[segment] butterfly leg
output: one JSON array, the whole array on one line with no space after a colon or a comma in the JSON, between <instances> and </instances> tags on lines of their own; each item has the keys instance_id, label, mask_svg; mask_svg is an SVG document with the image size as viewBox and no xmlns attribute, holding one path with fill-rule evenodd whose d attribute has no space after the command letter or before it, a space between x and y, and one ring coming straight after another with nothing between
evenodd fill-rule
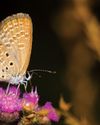
<instances>
[{"instance_id":1,"label":"butterfly leg","mask_svg":"<svg viewBox=\"0 0 100 125\"><path fill-rule=\"evenodd\" d=\"M33 73L30 74L29 71L27 71L28 75L27 79L25 76L25 80L29 81L29 85L32 86L31 78L32 78Z\"/></svg>"},{"instance_id":2,"label":"butterfly leg","mask_svg":"<svg viewBox=\"0 0 100 125\"><path fill-rule=\"evenodd\" d=\"M26 92L28 90L26 90L28 85L28 81L31 79L32 75L30 75L29 71L28 73L28 77L24 76L24 80L22 81L21 82L22 86L23 84Z\"/></svg>"},{"instance_id":3,"label":"butterfly leg","mask_svg":"<svg viewBox=\"0 0 100 125\"><path fill-rule=\"evenodd\" d=\"M27 93L27 88L28 82L26 81L22 81L24 82L20 84L24 85L25 90Z\"/></svg>"},{"instance_id":4,"label":"butterfly leg","mask_svg":"<svg viewBox=\"0 0 100 125\"><path fill-rule=\"evenodd\" d=\"M27 74L28 72L28 77L25 76L25 80L28 81L32 78L32 73L31 75L28 71Z\"/></svg>"},{"instance_id":5,"label":"butterfly leg","mask_svg":"<svg viewBox=\"0 0 100 125\"><path fill-rule=\"evenodd\" d=\"M6 95L8 93L11 82L10 84L9 82L6 90Z\"/></svg>"},{"instance_id":6,"label":"butterfly leg","mask_svg":"<svg viewBox=\"0 0 100 125\"><path fill-rule=\"evenodd\" d=\"M19 83L16 90L16 96L20 87L20 83Z\"/></svg>"}]
</instances>

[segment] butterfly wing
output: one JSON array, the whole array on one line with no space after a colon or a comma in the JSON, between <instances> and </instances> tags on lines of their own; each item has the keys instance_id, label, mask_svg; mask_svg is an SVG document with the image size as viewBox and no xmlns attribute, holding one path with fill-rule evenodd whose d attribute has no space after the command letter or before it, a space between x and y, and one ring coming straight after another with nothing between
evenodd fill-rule
<instances>
[{"instance_id":1,"label":"butterfly wing","mask_svg":"<svg viewBox=\"0 0 100 125\"><path fill-rule=\"evenodd\" d=\"M29 15L21 13L19 13L8 17L4 20L1 22L0 31L0 64L0 80L5 80L5 81L9 80L12 76L21 75L23 75L26 71L29 63L30 57L32 46L32 22L30 17L29 16Z\"/></svg>"}]
</instances>

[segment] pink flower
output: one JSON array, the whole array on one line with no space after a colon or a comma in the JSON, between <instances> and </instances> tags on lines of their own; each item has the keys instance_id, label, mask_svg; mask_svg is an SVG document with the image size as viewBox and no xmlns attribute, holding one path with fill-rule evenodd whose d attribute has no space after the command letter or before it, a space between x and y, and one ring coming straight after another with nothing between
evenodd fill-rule
<instances>
[{"instance_id":1,"label":"pink flower","mask_svg":"<svg viewBox=\"0 0 100 125\"><path fill-rule=\"evenodd\" d=\"M24 111L25 110L29 110L27 111L31 110L29 111L36 109L38 106L39 97L37 91L37 90L36 88L34 92L32 88L32 91L29 93L24 93L23 95L23 99L22 103Z\"/></svg>"},{"instance_id":2,"label":"pink flower","mask_svg":"<svg viewBox=\"0 0 100 125\"><path fill-rule=\"evenodd\" d=\"M10 87L8 91L3 89L4 88L0 88L0 120L3 121L6 119L6 122L11 122L18 119L19 117L19 112L23 110L24 112L23 116L25 114L26 114L25 117L27 117L27 115L31 115L33 117L29 120L31 120L33 124L34 123L38 122L42 124L42 123L46 123L52 121L58 122L59 118L57 114L55 109L53 107L51 103L52 102L46 102L44 106L40 107L38 103L39 99L39 96L37 92L37 89L35 88L34 92L32 88L32 91L28 93L29 92L24 93L22 98L20 98L20 91L15 87Z\"/></svg>"},{"instance_id":3,"label":"pink flower","mask_svg":"<svg viewBox=\"0 0 100 125\"><path fill-rule=\"evenodd\" d=\"M59 120L59 118L56 111L52 105L51 102L46 102L44 106L41 108L48 111L48 114L47 115L48 119L53 121L58 122Z\"/></svg>"},{"instance_id":4,"label":"pink flower","mask_svg":"<svg viewBox=\"0 0 100 125\"><path fill-rule=\"evenodd\" d=\"M22 109L21 104L21 99L19 99L19 97L20 93L18 89L18 92L16 87L10 87L8 92L7 94L5 89L4 91L1 87L0 90L0 110L1 112L5 112L12 113L10 112L20 111Z\"/></svg>"},{"instance_id":5,"label":"pink flower","mask_svg":"<svg viewBox=\"0 0 100 125\"><path fill-rule=\"evenodd\" d=\"M5 92L1 87L0 90L0 101L3 96L4 96Z\"/></svg>"},{"instance_id":6,"label":"pink flower","mask_svg":"<svg viewBox=\"0 0 100 125\"><path fill-rule=\"evenodd\" d=\"M32 88L32 91L29 93L24 93L23 97L22 101L23 99L22 104L23 110L27 112L32 112L30 113L34 112L34 118L35 116L37 120L38 119L39 122L39 118L40 120L41 118L40 123L42 122L53 121L58 122L59 118L57 114L55 109L53 107L51 103L52 102L47 102L44 106L40 107L38 104L39 98L37 91L37 90L36 88L34 92ZM37 117L38 115L38 118Z\"/></svg>"}]
</instances>

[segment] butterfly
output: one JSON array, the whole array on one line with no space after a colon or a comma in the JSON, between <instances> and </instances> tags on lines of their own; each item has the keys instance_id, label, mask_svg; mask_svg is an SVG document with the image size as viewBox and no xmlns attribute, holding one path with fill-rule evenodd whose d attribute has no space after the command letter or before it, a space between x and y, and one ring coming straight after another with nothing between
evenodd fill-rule
<instances>
[{"instance_id":1,"label":"butterfly","mask_svg":"<svg viewBox=\"0 0 100 125\"><path fill-rule=\"evenodd\" d=\"M10 84L17 85L26 83L27 85L27 81L30 80L31 76L30 73L27 78L26 75L26 71L29 64L32 47L32 31L33 33L32 25L32 21L29 15L27 14L22 13L18 13L11 16L9 16L2 21L0 25L0 81L5 81L9 83Z\"/></svg>"}]
</instances>

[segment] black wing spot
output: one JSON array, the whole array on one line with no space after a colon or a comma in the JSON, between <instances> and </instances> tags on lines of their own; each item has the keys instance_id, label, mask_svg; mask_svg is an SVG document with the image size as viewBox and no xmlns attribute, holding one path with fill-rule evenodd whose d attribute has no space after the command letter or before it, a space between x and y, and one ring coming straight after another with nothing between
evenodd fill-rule
<instances>
[{"instance_id":1,"label":"black wing spot","mask_svg":"<svg viewBox=\"0 0 100 125\"><path fill-rule=\"evenodd\" d=\"M2 69L2 72L4 72L4 69Z\"/></svg>"},{"instance_id":2,"label":"black wing spot","mask_svg":"<svg viewBox=\"0 0 100 125\"><path fill-rule=\"evenodd\" d=\"M9 53L6 53L7 58L9 55Z\"/></svg>"},{"instance_id":3,"label":"black wing spot","mask_svg":"<svg viewBox=\"0 0 100 125\"><path fill-rule=\"evenodd\" d=\"M10 47L10 44L6 44L7 47Z\"/></svg>"},{"instance_id":4,"label":"black wing spot","mask_svg":"<svg viewBox=\"0 0 100 125\"><path fill-rule=\"evenodd\" d=\"M10 62L10 66L14 65L13 64L13 62Z\"/></svg>"},{"instance_id":5,"label":"black wing spot","mask_svg":"<svg viewBox=\"0 0 100 125\"><path fill-rule=\"evenodd\" d=\"M2 78L4 78L4 75L2 75Z\"/></svg>"},{"instance_id":6,"label":"black wing spot","mask_svg":"<svg viewBox=\"0 0 100 125\"><path fill-rule=\"evenodd\" d=\"M8 67L6 67L6 70L8 70Z\"/></svg>"}]
</instances>

